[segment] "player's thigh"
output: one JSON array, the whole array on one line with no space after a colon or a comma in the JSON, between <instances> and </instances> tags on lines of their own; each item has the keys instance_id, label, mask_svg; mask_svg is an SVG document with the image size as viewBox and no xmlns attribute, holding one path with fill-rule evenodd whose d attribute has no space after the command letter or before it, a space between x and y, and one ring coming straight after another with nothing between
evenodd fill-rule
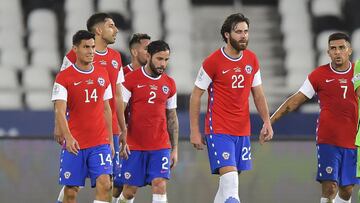
<instances>
[{"instance_id":1,"label":"player's thigh","mask_svg":"<svg viewBox=\"0 0 360 203\"><path fill-rule=\"evenodd\" d=\"M162 150L157 150L146 152L149 153L148 160L147 174L146 183L149 184L156 178L170 179L170 161L171 163L170 156L170 149L160 149Z\"/></svg>"},{"instance_id":2,"label":"player's thigh","mask_svg":"<svg viewBox=\"0 0 360 203\"><path fill-rule=\"evenodd\" d=\"M147 157L147 156L144 152L136 150L131 150L128 159L123 159L122 161L121 174L121 183L125 185L134 186L140 187L146 185L146 180L145 182L146 177Z\"/></svg>"},{"instance_id":3,"label":"player's thigh","mask_svg":"<svg viewBox=\"0 0 360 203\"><path fill-rule=\"evenodd\" d=\"M219 173L219 169L223 167L230 166L236 167L237 166L236 159L235 144L236 146L236 139L234 136L223 134L212 134L205 136L208 150L208 155L212 174L217 174Z\"/></svg>"},{"instance_id":4,"label":"player's thigh","mask_svg":"<svg viewBox=\"0 0 360 203\"><path fill-rule=\"evenodd\" d=\"M89 150L89 154L87 162L88 163L89 173L88 175L91 180L91 187L95 187L96 183L96 179L101 175L109 175L111 176L113 172L112 169L112 163L111 150L109 144L104 144L106 145L101 145L93 147L88 149Z\"/></svg>"},{"instance_id":5,"label":"player's thigh","mask_svg":"<svg viewBox=\"0 0 360 203\"><path fill-rule=\"evenodd\" d=\"M317 173L317 181L321 182L324 181L334 181L338 183L339 181L339 173L342 156L341 153L337 147L332 145L326 144L318 144L317 147L318 168Z\"/></svg>"},{"instance_id":6,"label":"player's thigh","mask_svg":"<svg viewBox=\"0 0 360 203\"><path fill-rule=\"evenodd\" d=\"M120 187L122 185L121 182L120 178L121 176L121 161L119 155L120 148L119 143L119 137L118 135L114 135L113 137L114 143L115 155L112 160L113 166L113 178L114 186L116 187Z\"/></svg>"},{"instance_id":7,"label":"player's thigh","mask_svg":"<svg viewBox=\"0 0 360 203\"><path fill-rule=\"evenodd\" d=\"M78 155L68 152L65 148L61 151L60 160L59 181L60 184L63 185L80 186L84 186L85 184L85 180L87 175L87 171L86 162L85 162L87 154L85 150L79 150L79 151Z\"/></svg>"},{"instance_id":8,"label":"player's thigh","mask_svg":"<svg viewBox=\"0 0 360 203\"><path fill-rule=\"evenodd\" d=\"M350 185L359 184L359 180L356 176L357 166L357 150L355 149L350 149L342 148L343 151L342 156L341 168L339 176L340 176L339 181L339 186L345 186Z\"/></svg>"},{"instance_id":9,"label":"player's thigh","mask_svg":"<svg viewBox=\"0 0 360 203\"><path fill-rule=\"evenodd\" d=\"M250 170L252 167L251 145L250 140L250 136L238 136L237 138L235 150L236 154L236 159L237 167L238 171Z\"/></svg>"}]
</instances>

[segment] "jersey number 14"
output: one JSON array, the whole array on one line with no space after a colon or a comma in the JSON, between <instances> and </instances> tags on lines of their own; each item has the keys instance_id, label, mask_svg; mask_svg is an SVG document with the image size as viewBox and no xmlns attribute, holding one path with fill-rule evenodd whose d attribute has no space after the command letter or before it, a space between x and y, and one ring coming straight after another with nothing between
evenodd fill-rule
<instances>
[{"instance_id":1,"label":"jersey number 14","mask_svg":"<svg viewBox=\"0 0 360 203\"><path fill-rule=\"evenodd\" d=\"M96 89L93 89L93 90L89 96L89 90L87 89L83 90L85 91L85 97L86 97L85 99L85 103L89 103L91 100L92 98L96 103L98 98Z\"/></svg>"}]
</instances>

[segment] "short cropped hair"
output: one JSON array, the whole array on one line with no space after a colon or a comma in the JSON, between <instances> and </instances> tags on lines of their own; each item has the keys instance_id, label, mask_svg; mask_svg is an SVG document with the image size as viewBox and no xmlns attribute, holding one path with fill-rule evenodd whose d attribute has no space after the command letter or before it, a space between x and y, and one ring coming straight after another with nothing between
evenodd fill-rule
<instances>
[{"instance_id":1,"label":"short cropped hair","mask_svg":"<svg viewBox=\"0 0 360 203\"><path fill-rule=\"evenodd\" d=\"M157 53L163 51L170 51L170 47L169 46L165 41L161 40L156 40L158 41L153 41L149 44L147 49L148 53L152 56Z\"/></svg>"},{"instance_id":2,"label":"short cropped hair","mask_svg":"<svg viewBox=\"0 0 360 203\"><path fill-rule=\"evenodd\" d=\"M343 39L347 42L350 43L350 37L345 33L341 32L338 32L331 34L328 39L328 44L330 44L330 41L336 40L340 40Z\"/></svg>"},{"instance_id":3,"label":"short cropped hair","mask_svg":"<svg viewBox=\"0 0 360 203\"><path fill-rule=\"evenodd\" d=\"M81 40L84 40L95 39L95 35L92 33L88 31L84 30L80 30L76 32L73 36L72 41L73 45L78 46L81 42Z\"/></svg>"},{"instance_id":4,"label":"short cropped hair","mask_svg":"<svg viewBox=\"0 0 360 203\"><path fill-rule=\"evenodd\" d=\"M227 37L226 39L225 34L226 32L230 33L233 30L236 25L237 24L241 22L245 22L248 26L248 28L250 23L248 18L246 17L241 13L236 13L227 17L223 24L221 28L221 34L224 41L227 42Z\"/></svg>"},{"instance_id":5,"label":"short cropped hair","mask_svg":"<svg viewBox=\"0 0 360 203\"><path fill-rule=\"evenodd\" d=\"M106 19L112 19L112 16L106 13L96 13L89 17L89 19L87 21L87 29L89 32L93 32L94 34L95 30L94 29L96 24L102 23L106 21Z\"/></svg>"},{"instance_id":6,"label":"short cropped hair","mask_svg":"<svg viewBox=\"0 0 360 203\"><path fill-rule=\"evenodd\" d=\"M129 42L129 49L130 49L136 44L140 43L142 39L143 40L146 39L150 40L151 38L148 34L144 33L137 33L133 34Z\"/></svg>"}]
</instances>

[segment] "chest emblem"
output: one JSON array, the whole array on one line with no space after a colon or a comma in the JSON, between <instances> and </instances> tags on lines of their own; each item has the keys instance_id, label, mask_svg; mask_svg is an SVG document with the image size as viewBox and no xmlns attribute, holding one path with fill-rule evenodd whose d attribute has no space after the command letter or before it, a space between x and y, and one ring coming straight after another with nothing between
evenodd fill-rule
<instances>
[{"instance_id":1,"label":"chest emblem","mask_svg":"<svg viewBox=\"0 0 360 203\"><path fill-rule=\"evenodd\" d=\"M116 60L112 60L112 62L111 62L113 67L116 69L118 69L118 62Z\"/></svg>"},{"instance_id":2,"label":"chest emblem","mask_svg":"<svg viewBox=\"0 0 360 203\"><path fill-rule=\"evenodd\" d=\"M163 86L162 87L162 91L166 94L170 93L169 92L169 87L165 85Z\"/></svg>"},{"instance_id":3,"label":"chest emblem","mask_svg":"<svg viewBox=\"0 0 360 203\"><path fill-rule=\"evenodd\" d=\"M100 86L104 86L105 84L105 80L101 77L99 77L98 80L98 82Z\"/></svg>"},{"instance_id":4,"label":"chest emblem","mask_svg":"<svg viewBox=\"0 0 360 203\"><path fill-rule=\"evenodd\" d=\"M252 66L248 65L245 66L245 71L247 74L251 74L253 70Z\"/></svg>"}]
</instances>

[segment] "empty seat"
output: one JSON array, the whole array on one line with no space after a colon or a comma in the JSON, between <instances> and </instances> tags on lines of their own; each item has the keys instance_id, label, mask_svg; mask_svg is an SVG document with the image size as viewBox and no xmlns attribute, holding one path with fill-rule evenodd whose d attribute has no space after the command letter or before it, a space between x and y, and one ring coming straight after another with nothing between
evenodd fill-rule
<instances>
[{"instance_id":1,"label":"empty seat","mask_svg":"<svg viewBox=\"0 0 360 203\"><path fill-rule=\"evenodd\" d=\"M7 91L0 91L0 110L17 110L22 109L23 105L22 104L22 93L18 91L11 91L5 90Z\"/></svg>"},{"instance_id":2,"label":"empty seat","mask_svg":"<svg viewBox=\"0 0 360 203\"><path fill-rule=\"evenodd\" d=\"M129 16L129 11L127 3L127 0L101 0L99 1L98 2L98 10L102 12L110 12L119 13L127 17Z\"/></svg>"},{"instance_id":3,"label":"empty seat","mask_svg":"<svg viewBox=\"0 0 360 203\"><path fill-rule=\"evenodd\" d=\"M39 68L30 67L23 71L22 78L22 84L25 90L46 90L51 89L53 81L50 70Z\"/></svg>"},{"instance_id":4,"label":"empty seat","mask_svg":"<svg viewBox=\"0 0 360 203\"><path fill-rule=\"evenodd\" d=\"M53 51L58 50L58 45L57 43L58 41L56 33L51 33L41 32L35 31L37 32L31 32L28 37L28 46L30 50L42 50Z\"/></svg>"},{"instance_id":5,"label":"empty seat","mask_svg":"<svg viewBox=\"0 0 360 203\"><path fill-rule=\"evenodd\" d=\"M0 89L3 90L15 90L19 88L19 83L17 75L17 71L13 69L9 68L0 67Z\"/></svg>"},{"instance_id":6,"label":"empty seat","mask_svg":"<svg viewBox=\"0 0 360 203\"><path fill-rule=\"evenodd\" d=\"M11 67L13 67L17 69L23 69L26 65L28 60L27 59L27 53L25 49L2 49L0 55L0 64L4 66Z\"/></svg>"},{"instance_id":7,"label":"empty seat","mask_svg":"<svg viewBox=\"0 0 360 203\"><path fill-rule=\"evenodd\" d=\"M27 27L30 32L37 31L42 31L48 33L56 33L57 31L57 19L54 11L53 11L49 9L36 9L32 11L31 11L28 17L27 26Z\"/></svg>"},{"instance_id":8,"label":"empty seat","mask_svg":"<svg viewBox=\"0 0 360 203\"><path fill-rule=\"evenodd\" d=\"M51 91L49 90L45 91L29 91L25 93L25 103L27 107L31 110L50 110L53 108L53 104L51 101Z\"/></svg>"},{"instance_id":9,"label":"empty seat","mask_svg":"<svg viewBox=\"0 0 360 203\"><path fill-rule=\"evenodd\" d=\"M311 9L312 13L315 17L322 16L337 16L338 18L342 18L342 9L344 1L342 0L312 0Z\"/></svg>"},{"instance_id":10,"label":"empty seat","mask_svg":"<svg viewBox=\"0 0 360 203\"><path fill-rule=\"evenodd\" d=\"M40 51L36 51L32 52L31 57L31 65L34 66L39 66L47 68L51 70L58 70L61 64L60 59L60 57L57 51L50 52L46 50L38 50Z\"/></svg>"}]
</instances>

